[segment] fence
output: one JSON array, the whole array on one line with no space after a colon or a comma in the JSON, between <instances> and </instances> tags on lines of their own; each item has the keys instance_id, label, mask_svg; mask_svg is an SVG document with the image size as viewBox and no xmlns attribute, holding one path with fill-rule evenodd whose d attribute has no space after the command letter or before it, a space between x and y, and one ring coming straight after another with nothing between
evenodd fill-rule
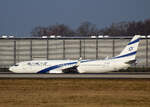
<instances>
[{"instance_id":1,"label":"fence","mask_svg":"<svg viewBox=\"0 0 150 107\"><path fill-rule=\"evenodd\" d=\"M0 67L7 67L16 63L24 61L35 60L43 60L64 59L78 59L82 56L82 59L103 59L108 56L109 57L111 57L119 54L122 50L127 44L130 40L131 38L81 38L52 38L43 38L45 39L39 38L15 38L5 39L1 38L0 41ZM137 66L142 67L146 67L150 66L150 59L149 61L150 55L150 40L149 38L145 38L140 41L137 57L138 62Z\"/></svg>"}]
</instances>

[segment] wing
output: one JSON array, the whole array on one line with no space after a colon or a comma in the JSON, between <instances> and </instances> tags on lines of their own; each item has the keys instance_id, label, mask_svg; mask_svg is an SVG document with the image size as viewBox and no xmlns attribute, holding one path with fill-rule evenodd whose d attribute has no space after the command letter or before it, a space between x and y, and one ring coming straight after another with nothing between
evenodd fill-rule
<instances>
[{"instance_id":1,"label":"wing","mask_svg":"<svg viewBox=\"0 0 150 107\"><path fill-rule=\"evenodd\" d=\"M79 73L77 67L80 65L82 58L80 58L77 63L77 64L73 66L62 70L63 73Z\"/></svg>"}]
</instances>

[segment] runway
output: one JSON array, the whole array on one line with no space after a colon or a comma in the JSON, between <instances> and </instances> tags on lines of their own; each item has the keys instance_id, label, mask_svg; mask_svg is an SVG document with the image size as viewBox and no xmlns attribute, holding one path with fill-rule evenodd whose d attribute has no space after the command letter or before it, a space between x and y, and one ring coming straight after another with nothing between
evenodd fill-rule
<instances>
[{"instance_id":1,"label":"runway","mask_svg":"<svg viewBox=\"0 0 150 107\"><path fill-rule=\"evenodd\" d=\"M0 75L0 79L5 78L15 79L16 78L33 78L46 79L51 78L49 79L56 78L86 78L84 79L88 78L91 79L89 78L93 79L91 78L104 79L123 79L138 78L142 78L140 79L144 78L142 79L146 78L144 79L148 78L147 79L149 78L150 80L150 73L110 73L94 74L21 74L5 73L1 73Z\"/></svg>"}]
</instances>

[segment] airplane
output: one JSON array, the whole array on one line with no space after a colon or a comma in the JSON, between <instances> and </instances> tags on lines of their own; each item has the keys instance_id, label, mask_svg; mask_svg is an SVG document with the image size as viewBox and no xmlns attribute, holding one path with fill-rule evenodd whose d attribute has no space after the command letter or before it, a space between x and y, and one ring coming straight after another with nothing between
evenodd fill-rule
<instances>
[{"instance_id":1,"label":"airplane","mask_svg":"<svg viewBox=\"0 0 150 107\"><path fill-rule=\"evenodd\" d=\"M53 60L33 61L26 61L18 63L15 65L10 67L9 70L15 73L36 73L40 74L47 73L103 73L113 71L117 71L122 69L126 69L136 62L136 55L140 39L140 35L135 35L128 44L123 50L120 54L114 57L108 58L108 57L102 60L82 60L82 58L81 58L78 60Z\"/></svg>"}]
</instances>

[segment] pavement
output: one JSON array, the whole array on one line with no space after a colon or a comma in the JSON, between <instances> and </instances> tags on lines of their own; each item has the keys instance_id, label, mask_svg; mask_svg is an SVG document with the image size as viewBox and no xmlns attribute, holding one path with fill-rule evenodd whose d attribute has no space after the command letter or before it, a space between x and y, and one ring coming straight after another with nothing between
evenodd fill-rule
<instances>
[{"instance_id":1,"label":"pavement","mask_svg":"<svg viewBox=\"0 0 150 107\"><path fill-rule=\"evenodd\" d=\"M142 78L150 79L150 72L141 72L135 73L137 72L131 73L109 73L93 74L17 74L9 72L4 72L2 73L1 71L0 76L0 78L44 78L42 79L47 78L90 78L88 79L93 78L102 79L106 78L104 79L126 79L135 78L139 78L144 79Z\"/></svg>"}]
</instances>

